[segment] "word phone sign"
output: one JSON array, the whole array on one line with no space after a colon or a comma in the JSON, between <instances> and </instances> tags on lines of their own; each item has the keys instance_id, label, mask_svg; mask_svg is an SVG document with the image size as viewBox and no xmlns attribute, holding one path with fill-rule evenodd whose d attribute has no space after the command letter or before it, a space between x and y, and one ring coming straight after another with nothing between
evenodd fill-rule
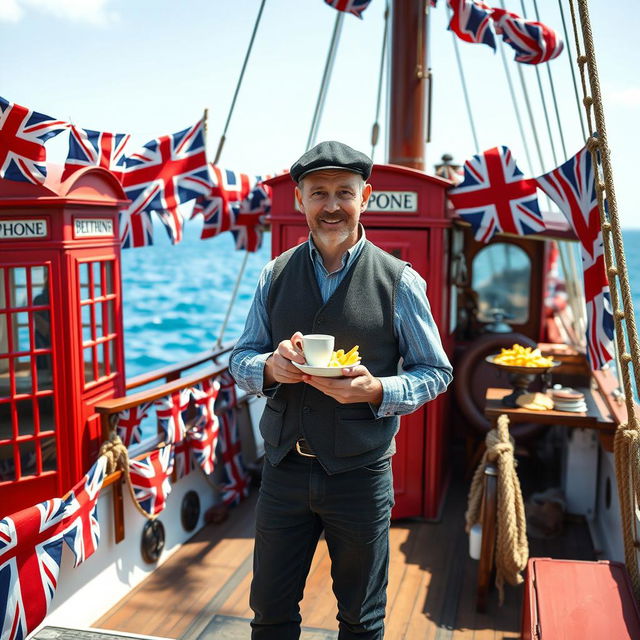
<instances>
[{"instance_id":1,"label":"word phone sign","mask_svg":"<svg viewBox=\"0 0 640 640\"><path fill-rule=\"evenodd\" d=\"M48 237L48 228L46 219L5 219L0 221L0 240L17 240L39 238L44 238Z\"/></svg>"},{"instance_id":2,"label":"word phone sign","mask_svg":"<svg viewBox=\"0 0 640 640\"><path fill-rule=\"evenodd\" d=\"M418 193L413 191L374 191L371 195L366 209L371 212L396 212L415 213L418 209Z\"/></svg>"}]
</instances>

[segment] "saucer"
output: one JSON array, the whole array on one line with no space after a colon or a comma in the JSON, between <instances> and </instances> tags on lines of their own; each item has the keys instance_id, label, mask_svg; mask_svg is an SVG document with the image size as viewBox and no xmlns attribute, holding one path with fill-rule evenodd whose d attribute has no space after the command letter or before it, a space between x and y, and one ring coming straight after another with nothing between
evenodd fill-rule
<instances>
[{"instance_id":1,"label":"saucer","mask_svg":"<svg viewBox=\"0 0 640 640\"><path fill-rule=\"evenodd\" d=\"M343 367L314 367L309 365L305 365L292 361L292 364L305 373L309 375L323 377L343 377L342 370L351 368L360 364L359 362Z\"/></svg>"}]
</instances>

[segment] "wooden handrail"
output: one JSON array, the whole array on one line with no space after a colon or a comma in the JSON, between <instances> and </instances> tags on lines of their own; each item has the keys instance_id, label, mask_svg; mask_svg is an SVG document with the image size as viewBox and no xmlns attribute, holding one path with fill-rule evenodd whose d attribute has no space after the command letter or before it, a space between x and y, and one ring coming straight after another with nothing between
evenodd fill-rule
<instances>
[{"instance_id":1,"label":"wooden handrail","mask_svg":"<svg viewBox=\"0 0 640 640\"><path fill-rule=\"evenodd\" d=\"M168 382L178 379L183 371L192 368L209 360L211 360L215 363L221 356L231 351L235 345L235 341L223 345L219 348L201 352L188 359L136 376L127 380L125 387L127 391L156 381L163 378Z\"/></svg>"},{"instance_id":2,"label":"wooden handrail","mask_svg":"<svg viewBox=\"0 0 640 640\"><path fill-rule=\"evenodd\" d=\"M95 405L95 411L103 415L110 415L167 396L180 389L190 387L212 377L217 377L228 369L228 364L223 364L206 368L191 375L183 378L179 378L175 380L153 388L130 395L101 401Z\"/></svg>"}]
</instances>

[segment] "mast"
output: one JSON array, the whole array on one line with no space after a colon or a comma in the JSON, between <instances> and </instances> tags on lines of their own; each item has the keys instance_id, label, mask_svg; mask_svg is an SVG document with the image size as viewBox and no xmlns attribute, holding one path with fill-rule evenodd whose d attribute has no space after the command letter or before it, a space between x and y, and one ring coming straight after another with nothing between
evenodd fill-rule
<instances>
[{"instance_id":1,"label":"mast","mask_svg":"<svg viewBox=\"0 0 640 640\"><path fill-rule=\"evenodd\" d=\"M425 87L428 76L426 64L426 0L393 0L392 7L391 51L390 105L389 116L389 163L401 165L425 171L426 161L426 138Z\"/></svg>"}]
</instances>

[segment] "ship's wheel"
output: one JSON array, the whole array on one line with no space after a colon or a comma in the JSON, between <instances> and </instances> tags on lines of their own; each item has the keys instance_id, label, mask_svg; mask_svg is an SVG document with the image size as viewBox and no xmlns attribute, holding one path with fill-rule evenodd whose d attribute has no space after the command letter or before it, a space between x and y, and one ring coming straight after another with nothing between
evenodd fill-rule
<instances>
[{"instance_id":1,"label":"ship's wheel","mask_svg":"<svg viewBox=\"0 0 640 640\"><path fill-rule=\"evenodd\" d=\"M522 334L511 332L485 334L470 344L456 362L454 377L454 392L457 404L467 423L475 430L483 434L489 431L492 425L484 414L485 397L487 389L491 387L504 387L509 386L503 374L485 360L486 356L493 354L505 347L510 347L515 343L536 348L536 342ZM510 426L510 431L514 438L522 440L532 437L544 429L544 425L532 423L523 423Z\"/></svg>"}]
</instances>

